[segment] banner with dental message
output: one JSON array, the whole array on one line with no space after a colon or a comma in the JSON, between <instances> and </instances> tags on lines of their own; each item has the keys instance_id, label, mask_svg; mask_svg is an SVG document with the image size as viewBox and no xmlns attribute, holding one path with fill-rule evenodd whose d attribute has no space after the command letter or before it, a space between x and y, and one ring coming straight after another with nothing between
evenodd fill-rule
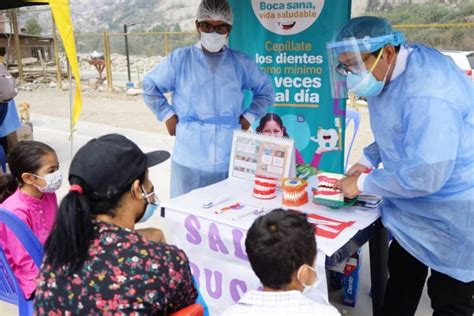
<instances>
[{"instance_id":1,"label":"banner with dental message","mask_svg":"<svg viewBox=\"0 0 474 316\"><path fill-rule=\"evenodd\" d=\"M268 111L278 114L281 118L284 126L280 126L295 142L297 161L297 172L301 175L312 175L316 169L338 173L343 173L345 114L345 99L332 99L330 86L329 65L327 58L326 43L331 40L337 31L350 17L351 0L330 1L326 0L299 1L279 0L230 0L234 15L234 21L229 42L231 47L250 55L263 70L272 77L275 91L275 103ZM258 126L260 122L255 122L254 127Z\"/></svg>"}]
</instances>

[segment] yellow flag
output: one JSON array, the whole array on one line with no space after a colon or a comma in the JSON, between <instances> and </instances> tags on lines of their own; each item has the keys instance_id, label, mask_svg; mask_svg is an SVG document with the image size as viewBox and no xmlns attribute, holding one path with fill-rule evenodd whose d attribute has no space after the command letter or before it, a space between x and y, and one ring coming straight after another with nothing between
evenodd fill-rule
<instances>
[{"instance_id":1,"label":"yellow flag","mask_svg":"<svg viewBox=\"0 0 474 316\"><path fill-rule=\"evenodd\" d=\"M72 114L71 134L74 130L82 110L82 101L80 83L80 78L79 67L76 50L73 27L69 5L69 0L24 0L19 2L44 4L48 2L51 8L56 25L59 32L65 48L67 58L71 67L71 71L76 83Z\"/></svg>"}]
</instances>

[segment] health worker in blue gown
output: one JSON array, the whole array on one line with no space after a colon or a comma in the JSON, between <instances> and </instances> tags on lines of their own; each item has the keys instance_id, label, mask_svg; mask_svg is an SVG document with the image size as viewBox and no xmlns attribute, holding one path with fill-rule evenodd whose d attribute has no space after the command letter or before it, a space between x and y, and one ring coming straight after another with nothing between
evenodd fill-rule
<instances>
[{"instance_id":1,"label":"health worker in blue gown","mask_svg":"<svg viewBox=\"0 0 474 316\"><path fill-rule=\"evenodd\" d=\"M225 0L203 0L198 7L196 25L200 40L196 45L177 49L145 76L143 83L143 94L145 102L158 119L165 122L169 133L176 136L172 157L171 180L171 197L182 195L192 190L215 183L227 178L233 131L239 129L247 130L252 122L265 114L269 105L273 104L274 94L271 78L260 70L252 59L240 52L226 47L233 20L231 8ZM244 103L244 93L247 89L252 93L251 103L246 110ZM171 102L164 95L168 92L172 93Z\"/></svg>"},{"instance_id":2,"label":"health worker in blue gown","mask_svg":"<svg viewBox=\"0 0 474 316\"><path fill-rule=\"evenodd\" d=\"M434 315L473 315L474 271L474 105L473 86L470 80L454 62L436 50L420 44L407 44L403 34L393 29L386 20L375 17L358 17L350 20L338 33L334 41L327 45L330 58L333 97L345 97L348 90L361 97L367 97L371 127L375 142L364 149L364 157L347 172L348 176L338 183L346 196L353 197L361 192L383 196L385 201L381 208L382 222L395 238L390 245L388 267L390 275L387 286L382 315L414 315L429 271L430 274L427 284ZM368 174L362 172L372 168L377 168Z\"/></svg>"}]
</instances>

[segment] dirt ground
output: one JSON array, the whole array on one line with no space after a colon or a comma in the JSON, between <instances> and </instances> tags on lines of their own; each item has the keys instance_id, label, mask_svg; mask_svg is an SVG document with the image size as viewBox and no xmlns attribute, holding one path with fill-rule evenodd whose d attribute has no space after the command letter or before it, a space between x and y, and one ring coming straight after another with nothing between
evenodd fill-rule
<instances>
[{"instance_id":1,"label":"dirt ground","mask_svg":"<svg viewBox=\"0 0 474 316\"><path fill-rule=\"evenodd\" d=\"M149 132L165 133L164 125L155 118L152 112L148 109L140 96L128 96L123 93L108 93L104 92L90 91L82 94L83 100L83 110L80 119L84 121ZM20 91L17 97L15 98L17 105L22 102L28 102L31 106L30 113L65 118L70 118L69 99L69 91L64 91L41 88L33 91Z\"/></svg>"}]
</instances>

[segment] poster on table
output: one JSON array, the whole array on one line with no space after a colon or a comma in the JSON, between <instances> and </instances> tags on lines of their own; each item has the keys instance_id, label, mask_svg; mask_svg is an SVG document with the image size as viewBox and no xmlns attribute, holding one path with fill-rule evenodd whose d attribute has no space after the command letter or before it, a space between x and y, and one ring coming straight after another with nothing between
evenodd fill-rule
<instances>
[{"instance_id":1,"label":"poster on table","mask_svg":"<svg viewBox=\"0 0 474 316\"><path fill-rule=\"evenodd\" d=\"M290 138L294 139L296 148L304 157L304 164L298 167L300 173L306 173L310 167L330 172L343 173L345 113L345 99L332 99L331 93L329 69L326 48L326 43L331 40L337 31L350 17L351 0L330 1L326 0L298 1L282 0L230 0L234 15L234 23L229 42L230 46L247 54L253 58L263 71L271 76L275 92L275 104L268 110L279 115L282 119Z\"/></svg>"},{"instance_id":2,"label":"poster on table","mask_svg":"<svg viewBox=\"0 0 474 316\"><path fill-rule=\"evenodd\" d=\"M229 169L229 177L245 179L253 182L256 174L269 178L281 179L282 178L287 178L291 175L294 176L295 158L293 154L294 150L294 143L293 139L287 138L279 138L256 133L250 133L243 131L235 131L233 137L231 155L231 159Z\"/></svg>"}]
</instances>

